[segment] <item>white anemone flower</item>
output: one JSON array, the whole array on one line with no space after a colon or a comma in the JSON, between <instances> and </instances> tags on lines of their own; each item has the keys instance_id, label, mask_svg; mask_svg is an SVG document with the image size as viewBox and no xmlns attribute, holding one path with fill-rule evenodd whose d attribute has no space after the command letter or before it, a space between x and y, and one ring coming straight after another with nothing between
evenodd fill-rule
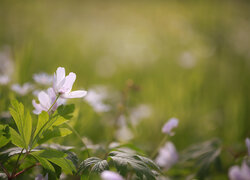
<instances>
[{"instance_id":1,"label":"white anemone flower","mask_svg":"<svg viewBox=\"0 0 250 180\"><path fill-rule=\"evenodd\" d=\"M232 166L229 170L229 179L232 180L249 180L250 178L250 168L247 164L246 162L243 162L241 167L237 166Z\"/></svg>"},{"instance_id":2,"label":"white anemone flower","mask_svg":"<svg viewBox=\"0 0 250 180\"><path fill-rule=\"evenodd\" d=\"M172 129L178 126L178 124L179 120L176 118L172 118L166 123L165 123L162 129L162 132L171 136L175 135L174 134L174 132L172 132Z\"/></svg>"},{"instance_id":3,"label":"white anemone flower","mask_svg":"<svg viewBox=\"0 0 250 180\"><path fill-rule=\"evenodd\" d=\"M70 72L65 78L65 69L62 67L58 67L56 73L54 74L53 87L54 90L56 94L63 98L81 98L87 95L87 91L81 90L75 91L71 91L76 78L76 74L72 72Z\"/></svg>"},{"instance_id":4,"label":"white anemone flower","mask_svg":"<svg viewBox=\"0 0 250 180\"><path fill-rule=\"evenodd\" d=\"M246 144L248 152L248 156L250 156L250 138L246 138L245 142L246 140Z\"/></svg>"},{"instance_id":5,"label":"white anemone flower","mask_svg":"<svg viewBox=\"0 0 250 180\"><path fill-rule=\"evenodd\" d=\"M26 84L22 84L24 85L22 86L18 84L13 84L11 87L11 89L20 95L24 96L25 95L30 92L33 88L33 85L29 83L24 83Z\"/></svg>"},{"instance_id":6,"label":"white anemone flower","mask_svg":"<svg viewBox=\"0 0 250 180\"><path fill-rule=\"evenodd\" d=\"M37 73L39 74L35 74L34 73L33 78L36 83L44 85L48 85L52 84L53 80L53 76L46 73Z\"/></svg>"},{"instance_id":7,"label":"white anemone flower","mask_svg":"<svg viewBox=\"0 0 250 180\"><path fill-rule=\"evenodd\" d=\"M123 177L119 174L118 173L106 170L102 172L101 175L102 180L124 180Z\"/></svg>"},{"instance_id":8,"label":"white anemone flower","mask_svg":"<svg viewBox=\"0 0 250 180\"><path fill-rule=\"evenodd\" d=\"M10 81L10 79L8 75L0 75L0 85L5 85L9 83Z\"/></svg>"},{"instance_id":9,"label":"white anemone flower","mask_svg":"<svg viewBox=\"0 0 250 180\"><path fill-rule=\"evenodd\" d=\"M48 92L43 91L39 92L38 95L38 99L40 103L41 104L36 103L36 101L34 100L32 100L32 103L35 109L33 112L35 114L39 114L43 111L49 111L51 107L51 110L54 111L55 111L59 105L66 103L65 102L65 100L60 98L58 98L56 102L55 101L56 99L57 97L53 89L54 88L50 88L46 91ZM54 102L55 102L55 104L53 105ZM54 105L52 108L51 106Z\"/></svg>"},{"instance_id":10,"label":"white anemone flower","mask_svg":"<svg viewBox=\"0 0 250 180\"><path fill-rule=\"evenodd\" d=\"M172 166L178 161L178 154L174 145L172 142L166 142L165 146L160 149L159 152L158 156L156 158L156 160L155 160L157 164L161 167L165 168L167 170Z\"/></svg>"},{"instance_id":11,"label":"white anemone flower","mask_svg":"<svg viewBox=\"0 0 250 180\"><path fill-rule=\"evenodd\" d=\"M48 180L48 173L47 173L44 178L42 174L38 174L35 178L35 180Z\"/></svg>"}]
</instances>

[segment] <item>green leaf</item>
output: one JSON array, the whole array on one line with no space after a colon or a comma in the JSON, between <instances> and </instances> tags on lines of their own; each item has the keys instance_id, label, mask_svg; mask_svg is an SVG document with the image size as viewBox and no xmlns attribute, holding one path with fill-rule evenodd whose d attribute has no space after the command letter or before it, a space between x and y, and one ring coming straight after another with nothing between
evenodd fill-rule
<instances>
[{"instance_id":1,"label":"green leaf","mask_svg":"<svg viewBox=\"0 0 250 180\"><path fill-rule=\"evenodd\" d=\"M56 137L63 137L72 133L72 131L66 128L64 128L54 127L53 129L49 129L47 130L43 133L43 137L38 139L38 144L40 144L44 143L49 140Z\"/></svg>"},{"instance_id":2,"label":"green leaf","mask_svg":"<svg viewBox=\"0 0 250 180\"><path fill-rule=\"evenodd\" d=\"M64 153L60 151L49 149L45 150L43 150L32 153L32 154L41 157L39 158L44 158L57 165L61 167L65 173L71 174L76 171L75 167L71 161L66 158L67 154Z\"/></svg>"},{"instance_id":3,"label":"green leaf","mask_svg":"<svg viewBox=\"0 0 250 180\"><path fill-rule=\"evenodd\" d=\"M95 172L100 173L104 171L104 170L108 170L109 168L109 166L107 160L103 160L98 162L91 168L91 172Z\"/></svg>"},{"instance_id":4,"label":"green leaf","mask_svg":"<svg viewBox=\"0 0 250 180\"><path fill-rule=\"evenodd\" d=\"M26 147L25 143L19 133L17 133L14 129L10 127L10 130L11 140L13 144L19 147L24 148Z\"/></svg>"},{"instance_id":5,"label":"green leaf","mask_svg":"<svg viewBox=\"0 0 250 180\"><path fill-rule=\"evenodd\" d=\"M95 172L101 172L109 167L107 161L105 160L103 160L97 157L91 157L81 162L78 169L77 174L81 173L81 172L86 170L92 166L92 170ZM97 165L96 167L93 166Z\"/></svg>"},{"instance_id":6,"label":"green leaf","mask_svg":"<svg viewBox=\"0 0 250 180\"><path fill-rule=\"evenodd\" d=\"M40 162L43 167L47 170L53 172L55 172L55 170L51 163L45 158L41 157L38 155L34 153L31 154L31 155Z\"/></svg>"},{"instance_id":7,"label":"green leaf","mask_svg":"<svg viewBox=\"0 0 250 180\"><path fill-rule=\"evenodd\" d=\"M221 141L218 139L213 139L202 143L196 144L189 147L184 151L181 154L180 163L185 163L190 166L191 165L190 169L191 168L194 166L198 168L197 174L197 177L200 179L204 178L208 173L209 170L212 164L216 162L216 159L217 161L219 157L221 152Z\"/></svg>"},{"instance_id":8,"label":"green leaf","mask_svg":"<svg viewBox=\"0 0 250 180\"><path fill-rule=\"evenodd\" d=\"M34 137L38 135L36 134L40 133L38 132L43 130L41 130L42 128L49 119L49 116L47 112L43 111L42 112L40 115L39 113L37 125L34 135Z\"/></svg>"},{"instance_id":9,"label":"green leaf","mask_svg":"<svg viewBox=\"0 0 250 180\"><path fill-rule=\"evenodd\" d=\"M24 144L24 148L28 149L28 148L30 141L32 130L32 120L29 112L26 113L26 115L24 115L24 107L22 103L20 103L16 100L13 100L11 101L12 107L9 108L10 113L12 116L14 120L21 138ZM18 143L19 145L21 144L16 141L18 141L20 142L20 137L19 140L15 141L16 140L12 140L12 142Z\"/></svg>"},{"instance_id":10,"label":"green leaf","mask_svg":"<svg viewBox=\"0 0 250 180\"><path fill-rule=\"evenodd\" d=\"M9 108L10 113L12 116L15 122L19 132L21 135L22 137L23 135L23 130L24 114L24 107L22 103L20 103L16 100L12 100L11 103L12 107Z\"/></svg>"},{"instance_id":11,"label":"green leaf","mask_svg":"<svg viewBox=\"0 0 250 180\"><path fill-rule=\"evenodd\" d=\"M4 146L11 140L10 138L9 127L6 125L0 125L0 148Z\"/></svg>"},{"instance_id":12,"label":"green leaf","mask_svg":"<svg viewBox=\"0 0 250 180\"><path fill-rule=\"evenodd\" d=\"M27 112L25 118L24 122L22 123L24 124L23 129L24 140L26 145L26 148L27 150L30 142L32 130L32 121L31 116L29 112Z\"/></svg>"},{"instance_id":13,"label":"green leaf","mask_svg":"<svg viewBox=\"0 0 250 180\"><path fill-rule=\"evenodd\" d=\"M135 172L138 178L140 179L155 180L155 175L148 165L134 154L128 153L130 152L124 152L114 151L110 153L109 156L112 160L118 172L119 172L123 175L125 175L129 172Z\"/></svg>"},{"instance_id":14,"label":"green leaf","mask_svg":"<svg viewBox=\"0 0 250 180\"><path fill-rule=\"evenodd\" d=\"M69 119L73 117L72 114L73 113L75 108L74 104L71 104L67 105L62 105L58 107L57 112L59 115L66 119Z\"/></svg>"}]
</instances>

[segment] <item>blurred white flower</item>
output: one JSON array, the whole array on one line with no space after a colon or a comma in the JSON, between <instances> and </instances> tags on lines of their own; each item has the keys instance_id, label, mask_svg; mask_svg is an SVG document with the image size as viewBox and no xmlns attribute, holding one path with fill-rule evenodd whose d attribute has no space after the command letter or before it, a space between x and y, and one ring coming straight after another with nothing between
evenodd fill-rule
<instances>
[{"instance_id":1,"label":"blurred white flower","mask_svg":"<svg viewBox=\"0 0 250 180\"><path fill-rule=\"evenodd\" d=\"M0 75L0 83L1 85L5 85L9 83L10 81L10 79L8 75Z\"/></svg>"},{"instance_id":2,"label":"blurred white flower","mask_svg":"<svg viewBox=\"0 0 250 180\"><path fill-rule=\"evenodd\" d=\"M102 86L98 86L89 90L87 95L84 99L87 101L89 105L91 105L93 109L97 112L106 112L110 110L111 109L110 105L105 104L103 101L105 101L108 97L109 96L106 88Z\"/></svg>"},{"instance_id":3,"label":"blurred white flower","mask_svg":"<svg viewBox=\"0 0 250 180\"><path fill-rule=\"evenodd\" d=\"M162 132L171 136L175 135L174 134L174 132L172 132L172 129L178 126L178 124L179 120L176 118L172 118L166 123L165 123L162 129Z\"/></svg>"},{"instance_id":4,"label":"blurred white flower","mask_svg":"<svg viewBox=\"0 0 250 180\"><path fill-rule=\"evenodd\" d=\"M106 170L102 172L101 175L102 180L123 180L123 177L119 174L118 173Z\"/></svg>"},{"instance_id":5,"label":"blurred white flower","mask_svg":"<svg viewBox=\"0 0 250 180\"><path fill-rule=\"evenodd\" d=\"M39 89L37 89L32 92L32 93L34 96L38 96L38 94L43 90Z\"/></svg>"},{"instance_id":6,"label":"blurred white flower","mask_svg":"<svg viewBox=\"0 0 250 180\"><path fill-rule=\"evenodd\" d=\"M22 86L18 84L13 84L11 87L11 89L20 95L22 95L22 96L27 94L28 93L33 89L33 85L29 83L24 83L26 84L22 84L24 85Z\"/></svg>"},{"instance_id":7,"label":"blurred white flower","mask_svg":"<svg viewBox=\"0 0 250 180\"><path fill-rule=\"evenodd\" d=\"M37 104L35 100L32 100L32 103L35 109L33 112L35 114L39 114L43 111L48 111L50 108L52 109L50 110L55 111L59 105L66 103L65 102L65 100L60 98L59 97L58 100L56 102L55 101L56 99L57 97L53 89L54 88L50 88L46 91L48 92L43 91L39 92L38 95L38 99L40 103L41 104ZM52 104L55 102L55 103L54 105ZM53 107L51 108L51 106L53 105Z\"/></svg>"},{"instance_id":8,"label":"blurred white flower","mask_svg":"<svg viewBox=\"0 0 250 180\"><path fill-rule=\"evenodd\" d=\"M87 92L88 91L81 90L75 91L71 91L76 78L76 74L72 72L70 72L68 76L65 77L65 69L62 67L58 67L56 73L54 74L53 87L53 88L57 95L58 94L63 98L80 98L86 96Z\"/></svg>"},{"instance_id":9,"label":"blurred white flower","mask_svg":"<svg viewBox=\"0 0 250 180\"><path fill-rule=\"evenodd\" d=\"M42 174L38 174L35 178L35 180L48 180L48 173L47 173L44 178Z\"/></svg>"},{"instance_id":10,"label":"blurred white flower","mask_svg":"<svg viewBox=\"0 0 250 180\"><path fill-rule=\"evenodd\" d=\"M11 56L10 48L7 46L3 48L0 52L0 75L5 75L9 76L13 73L14 69L13 66L13 62Z\"/></svg>"},{"instance_id":11,"label":"blurred white flower","mask_svg":"<svg viewBox=\"0 0 250 180\"><path fill-rule=\"evenodd\" d=\"M126 126L122 126L124 127L120 127L116 132L116 138L120 141L124 141L124 142L128 141L133 138L133 134L130 129Z\"/></svg>"},{"instance_id":12,"label":"blurred white flower","mask_svg":"<svg viewBox=\"0 0 250 180\"><path fill-rule=\"evenodd\" d=\"M194 67L196 64L196 60L192 53L188 52L183 52L185 53L182 53L180 58L179 61L180 66L182 66L184 68L190 69Z\"/></svg>"},{"instance_id":13,"label":"blurred white flower","mask_svg":"<svg viewBox=\"0 0 250 180\"><path fill-rule=\"evenodd\" d=\"M150 117L152 114L152 109L149 105L145 104L142 104L138 106L137 107L132 109L130 112L130 120L133 126L135 126L143 119Z\"/></svg>"},{"instance_id":14,"label":"blurred white flower","mask_svg":"<svg viewBox=\"0 0 250 180\"><path fill-rule=\"evenodd\" d=\"M248 152L248 156L250 156L250 139L248 138L246 138L245 142L246 140L246 144Z\"/></svg>"},{"instance_id":15,"label":"blurred white flower","mask_svg":"<svg viewBox=\"0 0 250 180\"><path fill-rule=\"evenodd\" d=\"M157 164L161 167L165 168L167 170L178 161L178 154L174 145L172 142L166 142L165 146L160 149L159 152L158 156L157 156L155 161L156 161Z\"/></svg>"},{"instance_id":16,"label":"blurred white flower","mask_svg":"<svg viewBox=\"0 0 250 180\"><path fill-rule=\"evenodd\" d=\"M4 111L0 113L0 118L10 118L11 117L11 113L10 115L9 111Z\"/></svg>"},{"instance_id":17,"label":"blurred white flower","mask_svg":"<svg viewBox=\"0 0 250 180\"><path fill-rule=\"evenodd\" d=\"M230 180L250 180L250 168L247 164L246 162L243 162L241 167L237 166L232 166L229 170L229 176Z\"/></svg>"},{"instance_id":18,"label":"blurred white flower","mask_svg":"<svg viewBox=\"0 0 250 180\"><path fill-rule=\"evenodd\" d=\"M35 82L43 85L51 85L53 81L53 76L46 73L40 73L38 74L34 74L33 76L33 80L34 78Z\"/></svg>"}]
</instances>

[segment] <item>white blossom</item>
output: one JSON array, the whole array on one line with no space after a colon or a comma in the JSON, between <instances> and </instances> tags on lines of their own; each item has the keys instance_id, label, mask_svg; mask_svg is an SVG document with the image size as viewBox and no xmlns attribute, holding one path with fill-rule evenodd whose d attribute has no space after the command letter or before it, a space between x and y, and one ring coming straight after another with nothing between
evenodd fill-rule
<instances>
[{"instance_id":1,"label":"white blossom","mask_svg":"<svg viewBox=\"0 0 250 180\"><path fill-rule=\"evenodd\" d=\"M48 173L47 173L44 178L42 174L38 174L35 178L35 180L48 180Z\"/></svg>"},{"instance_id":2,"label":"white blossom","mask_svg":"<svg viewBox=\"0 0 250 180\"><path fill-rule=\"evenodd\" d=\"M101 175L102 180L124 180L123 177L119 174L118 173L106 170L102 172Z\"/></svg>"},{"instance_id":3,"label":"white blossom","mask_svg":"<svg viewBox=\"0 0 250 180\"><path fill-rule=\"evenodd\" d=\"M22 86L18 84L13 84L11 87L11 89L20 95L24 96L25 95L30 92L33 88L33 85L29 83L26 83L22 85Z\"/></svg>"},{"instance_id":4,"label":"white blossom","mask_svg":"<svg viewBox=\"0 0 250 180\"><path fill-rule=\"evenodd\" d=\"M178 154L174 145L172 142L166 142L166 143L159 151L159 153L155 160L157 164L161 167L166 168L164 169L168 169L178 161Z\"/></svg>"},{"instance_id":5,"label":"white blossom","mask_svg":"<svg viewBox=\"0 0 250 180\"><path fill-rule=\"evenodd\" d=\"M246 144L248 152L248 156L250 156L250 139L248 138L246 138L245 142L246 140Z\"/></svg>"},{"instance_id":6,"label":"white blossom","mask_svg":"<svg viewBox=\"0 0 250 180\"><path fill-rule=\"evenodd\" d=\"M65 100L60 98L59 97L58 100L55 102L56 98L57 98L57 97L53 89L54 88L50 88L46 91L48 92L43 91L39 92L38 95L38 99L40 103L41 104L36 103L36 101L34 100L32 100L32 103L35 109L33 112L35 114L39 114L43 111L49 111L50 107L53 112L54 111L56 110L58 106L65 103ZM51 108L52 104L53 106L53 107ZM55 104L53 105L54 102Z\"/></svg>"},{"instance_id":7,"label":"white blossom","mask_svg":"<svg viewBox=\"0 0 250 180\"><path fill-rule=\"evenodd\" d=\"M172 118L166 123L165 123L162 129L162 132L171 136L175 135L174 134L174 132L172 132L172 129L178 126L178 124L179 120L176 118Z\"/></svg>"},{"instance_id":8,"label":"white blossom","mask_svg":"<svg viewBox=\"0 0 250 180\"><path fill-rule=\"evenodd\" d=\"M44 85L48 85L52 84L53 80L53 76L46 73L40 73L38 74L34 74L33 77L34 81L37 83Z\"/></svg>"},{"instance_id":9,"label":"white blossom","mask_svg":"<svg viewBox=\"0 0 250 180\"><path fill-rule=\"evenodd\" d=\"M229 170L229 176L230 180L250 180L250 168L247 164L246 162L243 162L241 167L237 166L232 166Z\"/></svg>"},{"instance_id":10,"label":"white blossom","mask_svg":"<svg viewBox=\"0 0 250 180\"><path fill-rule=\"evenodd\" d=\"M9 83L10 81L10 79L8 75L0 75L0 83L1 85L5 85Z\"/></svg>"},{"instance_id":11,"label":"white blossom","mask_svg":"<svg viewBox=\"0 0 250 180\"><path fill-rule=\"evenodd\" d=\"M57 95L60 95L60 97L65 98L80 98L86 96L87 92L88 91L81 90L75 91L71 91L76 78L76 74L72 72L69 73L69 75L65 76L65 69L62 67L58 67L56 73L54 74L53 87L53 88Z\"/></svg>"}]
</instances>

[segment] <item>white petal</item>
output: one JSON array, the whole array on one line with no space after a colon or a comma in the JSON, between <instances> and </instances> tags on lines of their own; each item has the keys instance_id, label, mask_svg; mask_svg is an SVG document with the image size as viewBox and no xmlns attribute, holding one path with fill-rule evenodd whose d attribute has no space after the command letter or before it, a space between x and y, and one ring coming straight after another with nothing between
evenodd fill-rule
<instances>
[{"instance_id":1,"label":"white petal","mask_svg":"<svg viewBox=\"0 0 250 180\"><path fill-rule=\"evenodd\" d=\"M56 73L56 84L58 85L65 77L65 68L61 67L58 67Z\"/></svg>"},{"instance_id":2,"label":"white petal","mask_svg":"<svg viewBox=\"0 0 250 180\"><path fill-rule=\"evenodd\" d=\"M76 78L76 74L71 72L67 77L66 75L65 81L62 88L61 87L61 91L64 93L66 93L70 92L74 83Z\"/></svg>"},{"instance_id":3,"label":"white petal","mask_svg":"<svg viewBox=\"0 0 250 180\"><path fill-rule=\"evenodd\" d=\"M48 88L47 92L51 100L52 98L52 101L55 97L56 99L56 95L55 92L53 88Z\"/></svg>"},{"instance_id":4,"label":"white petal","mask_svg":"<svg viewBox=\"0 0 250 180\"><path fill-rule=\"evenodd\" d=\"M64 98L81 98L87 95L87 91L81 90L77 90L79 91L73 91L69 93L64 94L63 93L61 97Z\"/></svg>"},{"instance_id":5,"label":"white petal","mask_svg":"<svg viewBox=\"0 0 250 180\"><path fill-rule=\"evenodd\" d=\"M49 94L47 94L43 91L42 91L38 94L38 98L40 102L40 103L44 108L49 109L51 105L51 101L48 95Z\"/></svg>"}]
</instances>

